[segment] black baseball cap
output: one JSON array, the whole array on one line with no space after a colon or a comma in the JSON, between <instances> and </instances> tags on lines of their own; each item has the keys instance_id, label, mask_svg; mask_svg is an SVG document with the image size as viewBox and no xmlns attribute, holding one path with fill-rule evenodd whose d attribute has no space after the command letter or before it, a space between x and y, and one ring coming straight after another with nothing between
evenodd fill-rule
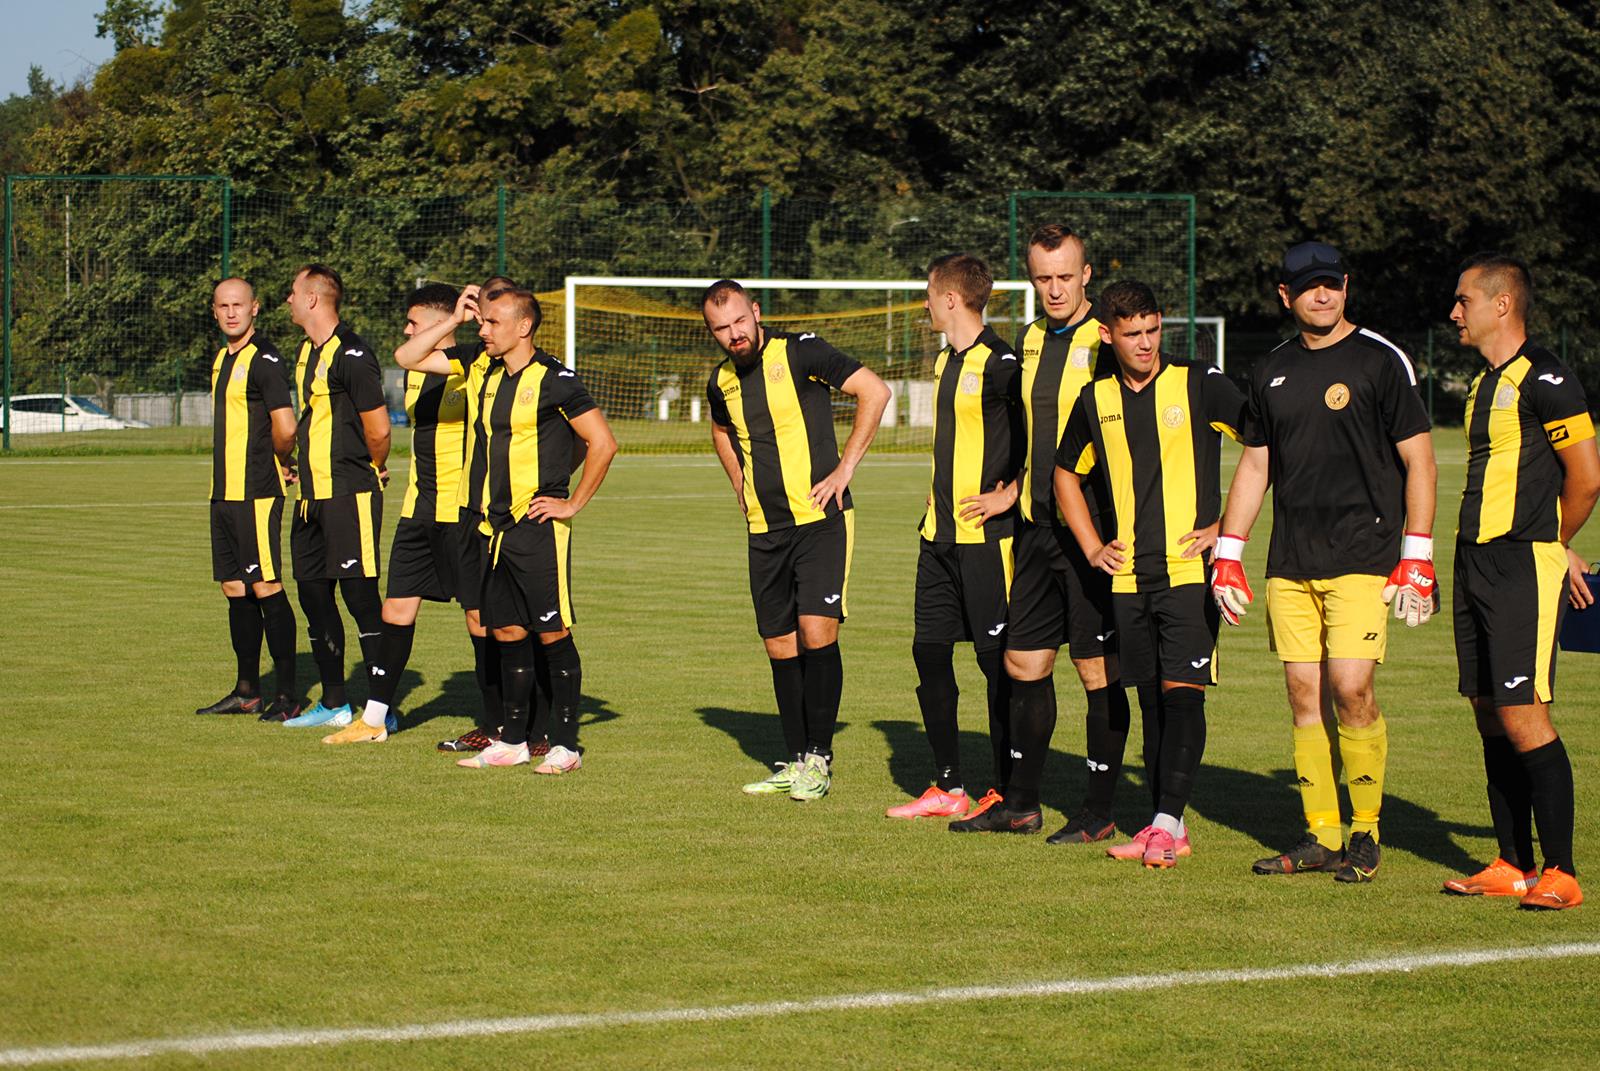
<instances>
[{"instance_id":1,"label":"black baseball cap","mask_svg":"<svg viewBox=\"0 0 1600 1071\"><path fill-rule=\"evenodd\" d=\"M1306 289L1314 280L1326 278L1337 280L1342 283L1348 272L1341 254L1332 246L1322 242L1310 241L1293 246L1285 252L1280 273L1280 281L1294 294Z\"/></svg>"}]
</instances>

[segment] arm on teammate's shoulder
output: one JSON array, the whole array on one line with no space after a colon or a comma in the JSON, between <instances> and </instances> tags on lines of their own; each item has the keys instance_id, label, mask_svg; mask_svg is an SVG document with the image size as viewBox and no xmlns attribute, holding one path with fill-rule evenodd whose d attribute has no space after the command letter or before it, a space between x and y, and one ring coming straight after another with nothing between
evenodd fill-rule
<instances>
[{"instance_id":1,"label":"arm on teammate's shoulder","mask_svg":"<svg viewBox=\"0 0 1600 1071\"><path fill-rule=\"evenodd\" d=\"M744 496L743 473L732 443L733 427L724 425L714 420L710 424L712 442L719 459L733 487L741 513L747 512Z\"/></svg>"},{"instance_id":2,"label":"arm on teammate's shoulder","mask_svg":"<svg viewBox=\"0 0 1600 1071\"><path fill-rule=\"evenodd\" d=\"M1227 491L1226 505L1220 524L1222 533L1246 539L1260 512L1270 480L1268 447L1246 445L1242 453Z\"/></svg>"},{"instance_id":3,"label":"arm on teammate's shoulder","mask_svg":"<svg viewBox=\"0 0 1600 1071\"><path fill-rule=\"evenodd\" d=\"M1405 531L1412 534L1431 535L1435 518L1437 470L1431 435L1425 431L1396 443L1395 447L1405 469L1405 484L1404 493L1406 512Z\"/></svg>"},{"instance_id":4,"label":"arm on teammate's shoulder","mask_svg":"<svg viewBox=\"0 0 1600 1071\"><path fill-rule=\"evenodd\" d=\"M610 465L618 450L618 444L602 411L597 407L592 407L568 419L568 423L575 435L584 442L585 456L582 478L566 499L546 497L535 498L530 505L527 516L538 521L569 518L581 510L592 498L605 478Z\"/></svg>"}]
</instances>

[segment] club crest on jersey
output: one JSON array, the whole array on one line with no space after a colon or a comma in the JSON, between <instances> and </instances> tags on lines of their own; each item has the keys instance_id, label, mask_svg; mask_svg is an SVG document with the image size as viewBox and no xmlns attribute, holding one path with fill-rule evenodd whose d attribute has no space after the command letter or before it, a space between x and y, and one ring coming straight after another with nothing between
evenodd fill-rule
<instances>
[{"instance_id":1,"label":"club crest on jersey","mask_svg":"<svg viewBox=\"0 0 1600 1071\"><path fill-rule=\"evenodd\" d=\"M522 404L530 404L534 399L536 392L534 387L530 386L523 389L517 396L517 401Z\"/></svg>"},{"instance_id":2,"label":"club crest on jersey","mask_svg":"<svg viewBox=\"0 0 1600 1071\"><path fill-rule=\"evenodd\" d=\"M780 363L775 363L768 367L767 377L769 381L776 384L782 382L785 376L784 365Z\"/></svg>"},{"instance_id":3,"label":"club crest on jersey","mask_svg":"<svg viewBox=\"0 0 1600 1071\"><path fill-rule=\"evenodd\" d=\"M459 406L464 400L465 394L463 390L459 389L455 389L447 392L442 403L448 406Z\"/></svg>"},{"instance_id":4,"label":"club crest on jersey","mask_svg":"<svg viewBox=\"0 0 1600 1071\"><path fill-rule=\"evenodd\" d=\"M1081 370L1088 369L1090 365L1091 355L1088 346L1076 346L1069 351L1068 362L1072 368Z\"/></svg>"},{"instance_id":5,"label":"club crest on jersey","mask_svg":"<svg viewBox=\"0 0 1600 1071\"><path fill-rule=\"evenodd\" d=\"M981 386L978 375L974 372L967 372L962 375L960 382L960 388L963 393L969 395L974 395L978 394Z\"/></svg>"},{"instance_id":6,"label":"club crest on jersey","mask_svg":"<svg viewBox=\"0 0 1600 1071\"><path fill-rule=\"evenodd\" d=\"M230 377L233 382L241 382L245 380L247 375L247 367L243 364L237 364L233 370Z\"/></svg>"},{"instance_id":7,"label":"club crest on jersey","mask_svg":"<svg viewBox=\"0 0 1600 1071\"><path fill-rule=\"evenodd\" d=\"M1324 397L1325 404L1330 410L1337 411L1344 409L1350 402L1350 390L1344 383L1335 383L1326 390Z\"/></svg>"},{"instance_id":8,"label":"club crest on jersey","mask_svg":"<svg viewBox=\"0 0 1600 1071\"><path fill-rule=\"evenodd\" d=\"M326 380L330 369L330 361L325 357L320 357L314 371L314 378L320 380Z\"/></svg>"},{"instance_id":9,"label":"club crest on jersey","mask_svg":"<svg viewBox=\"0 0 1600 1071\"><path fill-rule=\"evenodd\" d=\"M1496 390L1492 407L1497 410L1507 410L1515 407L1517 399L1517 392L1515 386L1510 383L1504 383Z\"/></svg>"},{"instance_id":10,"label":"club crest on jersey","mask_svg":"<svg viewBox=\"0 0 1600 1071\"><path fill-rule=\"evenodd\" d=\"M1185 417L1185 411L1181 406L1173 405L1166 408L1162 414L1162 422L1168 429L1176 429L1183 424Z\"/></svg>"}]
</instances>

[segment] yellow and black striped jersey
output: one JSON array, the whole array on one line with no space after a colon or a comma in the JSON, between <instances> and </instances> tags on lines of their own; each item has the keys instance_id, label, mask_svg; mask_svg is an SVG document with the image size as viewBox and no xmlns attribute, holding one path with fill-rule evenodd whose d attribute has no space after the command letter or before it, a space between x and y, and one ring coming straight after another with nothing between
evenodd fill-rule
<instances>
[{"instance_id":1,"label":"yellow and black striped jersey","mask_svg":"<svg viewBox=\"0 0 1600 1071\"><path fill-rule=\"evenodd\" d=\"M400 516L453 524L460 516L457 497L463 462L467 411L467 386L465 370L460 360L451 357L449 374L431 374L413 370L405 374L405 406L412 433L412 461L407 488Z\"/></svg>"},{"instance_id":2,"label":"yellow and black striped jersey","mask_svg":"<svg viewBox=\"0 0 1600 1071\"><path fill-rule=\"evenodd\" d=\"M962 499L988 491L1016 476L1026 452L1025 421L1020 397L1021 365L1013 350L987 325L970 347L958 353L948 345L936 357L934 373L934 415L930 502L919 528L923 539L938 543L992 543L1013 535L1015 510L991 518L981 526L960 517Z\"/></svg>"},{"instance_id":3,"label":"yellow and black striped jersey","mask_svg":"<svg viewBox=\"0 0 1600 1071\"><path fill-rule=\"evenodd\" d=\"M484 532L505 531L525 518L534 497L567 498L577 438L569 422L597 407L575 373L541 350L535 350L533 358L520 372L510 373L502 360L490 359L480 401L486 476Z\"/></svg>"},{"instance_id":4,"label":"yellow and black striped jersey","mask_svg":"<svg viewBox=\"0 0 1600 1071\"><path fill-rule=\"evenodd\" d=\"M347 323L340 321L331 337L319 346L307 339L300 345L295 378L300 394L301 410L298 431L300 498L317 499L380 490L378 475L367 446L360 414L385 407L381 372L374 352Z\"/></svg>"},{"instance_id":5,"label":"yellow and black striped jersey","mask_svg":"<svg viewBox=\"0 0 1600 1071\"><path fill-rule=\"evenodd\" d=\"M210 491L212 500L241 501L258 498L283 497L285 487L273 445L270 412L292 406L290 371L282 356L265 336L257 332L236 353L223 346L214 357L211 381L213 413L213 460Z\"/></svg>"},{"instance_id":6,"label":"yellow and black striped jersey","mask_svg":"<svg viewBox=\"0 0 1600 1071\"><path fill-rule=\"evenodd\" d=\"M1119 540L1127 546L1125 566L1112 579L1113 592L1143 592L1207 582L1203 557L1184 558L1183 535L1216 522L1220 515L1220 441L1222 432L1238 441L1246 403L1245 395L1216 367L1171 360L1163 355L1157 375L1137 392L1128 387L1120 375L1104 376L1081 390L1054 461L1081 476L1102 468L1110 491L1110 508L1102 514L1101 537Z\"/></svg>"},{"instance_id":7,"label":"yellow and black striped jersey","mask_svg":"<svg viewBox=\"0 0 1600 1071\"><path fill-rule=\"evenodd\" d=\"M1023 518L1037 524L1060 524L1053 488L1054 459L1072 409L1083 387L1106 369L1099 368L1101 350L1100 323L1092 312L1082 320L1054 328L1044 316L1027 326L1015 346L1021 361L1021 393L1026 420L1028 451L1021 478L1018 503ZM1092 516L1098 517L1105 496L1098 471L1082 483Z\"/></svg>"},{"instance_id":8,"label":"yellow and black striped jersey","mask_svg":"<svg viewBox=\"0 0 1600 1071\"><path fill-rule=\"evenodd\" d=\"M712 421L734 432L730 437L742 471L747 524L751 535L817 522L841 512L831 500L821 511L810 503L810 490L839 465L830 389L838 389L861 367L859 363L814 335L788 333L763 329L764 340L759 356L743 367L729 357L713 369L706 391ZM848 488L843 496L844 510L852 507Z\"/></svg>"},{"instance_id":9,"label":"yellow and black striped jersey","mask_svg":"<svg viewBox=\"0 0 1600 1071\"><path fill-rule=\"evenodd\" d=\"M1595 437L1584 390L1576 378L1553 354L1533 343L1525 343L1517 355L1498 368L1487 368L1476 377L1469 390L1464 419L1468 448L1468 466L1460 513L1458 541L1483 544L1498 539L1549 543L1560 539L1561 518L1559 500L1565 472L1556 452Z\"/></svg>"}]
</instances>

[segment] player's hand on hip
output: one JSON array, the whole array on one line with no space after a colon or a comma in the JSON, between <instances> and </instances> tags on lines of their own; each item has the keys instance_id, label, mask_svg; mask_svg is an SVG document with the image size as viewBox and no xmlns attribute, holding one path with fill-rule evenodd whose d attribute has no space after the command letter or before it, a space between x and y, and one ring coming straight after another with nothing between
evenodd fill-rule
<instances>
[{"instance_id":1,"label":"player's hand on hip","mask_svg":"<svg viewBox=\"0 0 1600 1071\"><path fill-rule=\"evenodd\" d=\"M578 510L571 500L548 497L536 497L530 504L526 517L541 522L552 520L563 520L571 518Z\"/></svg>"},{"instance_id":2,"label":"player's hand on hip","mask_svg":"<svg viewBox=\"0 0 1600 1071\"><path fill-rule=\"evenodd\" d=\"M1180 556L1185 559L1191 559L1213 548L1217 542L1220 522L1216 522L1208 526L1190 531L1179 538L1178 543L1185 548Z\"/></svg>"},{"instance_id":3,"label":"player's hand on hip","mask_svg":"<svg viewBox=\"0 0 1600 1071\"><path fill-rule=\"evenodd\" d=\"M1006 513L1016 501L1016 496L1003 481L997 481L995 487L987 492L965 497L960 500L960 518L981 527L988 519Z\"/></svg>"},{"instance_id":4,"label":"player's hand on hip","mask_svg":"<svg viewBox=\"0 0 1600 1071\"><path fill-rule=\"evenodd\" d=\"M1393 605L1395 618L1404 621L1408 627L1416 627L1428 621L1440 608L1440 597L1432 559L1433 549L1431 537L1407 533L1404 539L1401 560L1390 575L1382 593L1384 601Z\"/></svg>"},{"instance_id":5,"label":"player's hand on hip","mask_svg":"<svg viewBox=\"0 0 1600 1071\"><path fill-rule=\"evenodd\" d=\"M1588 585L1585 576L1588 570L1585 560L1569 547L1566 548L1569 586L1569 603L1576 609L1584 609L1594 604L1595 598Z\"/></svg>"},{"instance_id":6,"label":"player's hand on hip","mask_svg":"<svg viewBox=\"0 0 1600 1071\"><path fill-rule=\"evenodd\" d=\"M847 491L852 472L847 470L845 465L842 461L829 475L813 486L809 495L812 506L819 510L825 510L830 502L838 508L843 509L843 495Z\"/></svg>"},{"instance_id":7,"label":"player's hand on hip","mask_svg":"<svg viewBox=\"0 0 1600 1071\"><path fill-rule=\"evenodd\" d=\"M1126 563L1126 544L1119 540L1115 540L1101 545L1094 553L1086 555L1091 566L1111 575L1121 572Z\"/></svg>"},{"instance_id":8,"label":"player's hand on hip","mask_svg":"<svg viewBox=\"0 0 1600 1071\"><path fill-rule=\"evenodd\" d=\"M1221 617L1227 624L1238 626L1247 609L1254 599L1241 561L1245 538L1220 534L1216 541L1211 586L1212 595Z\"/></svg>"}]
</instances>

